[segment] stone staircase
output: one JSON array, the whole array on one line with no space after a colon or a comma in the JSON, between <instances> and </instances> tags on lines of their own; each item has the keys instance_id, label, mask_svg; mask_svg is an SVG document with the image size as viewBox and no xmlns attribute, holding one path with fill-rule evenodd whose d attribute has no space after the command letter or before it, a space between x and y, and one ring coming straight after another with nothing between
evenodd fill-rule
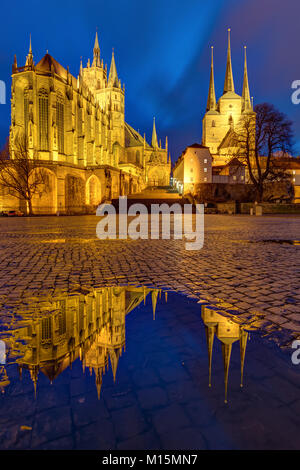
<instances>
[{"instance_id":1,"label":"stone staircase","mask_svg":"<svg viewBox=\"0 0 300 470\"><path fill-rule=\"evenodd\" d=\"M149 214L151 210L151 204L161 204L165 203L170 206L175 203L179 203L182 207L183 211L183 205L189 203L187 199L182 197L178 192L174 192L173 188L165 187L150 187L142 191L142 192L127 196L127 205L128 209L131 205L138 203L146 206ZM119 198L111 200L112 204L115 208L117 213L119 208Z\"/></svg>"}]
</instances>

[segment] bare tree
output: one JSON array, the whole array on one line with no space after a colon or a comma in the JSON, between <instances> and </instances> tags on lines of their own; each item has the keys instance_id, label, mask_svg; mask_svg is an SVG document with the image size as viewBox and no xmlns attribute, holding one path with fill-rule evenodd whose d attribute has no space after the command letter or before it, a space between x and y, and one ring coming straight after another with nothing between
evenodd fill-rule
<instances>
[{"instance_id":1,"label":"bare tree","mask_svg":"<svg viewBox=\"0 0 300 470\"><path fill-rule=\"evenodd\" d=\"M256 191L256 200L261 203L265 185L271 182L287 180L291 177L284 170L276 165L276 152L281 152L285 153L291 151L293 134L292 129L292 122L288 120L285 114L280 113L273 105L266 103L255 105L254 112L243 115L237 127L233 133L230 145L233 149L233 154L241 161L246 164L250 179L254 186Z\"/></svg>"},{"instance_id":2,"label":"bare tree","mask_svg":"<svg viewBox=\"0 0 300 470\"><path fill-rule=\"evenodd\" d=\"M15 143L14 156L11 158L8 141L0 154L0 185L4 187L10 195L26 202L27 215L33 215L32 204L32 199L35 194L39 194L40 195L47 190L48 179L46 170L40 166L41 164L35 155L30 156L28 149L27 139L23 136L16 138Z\"/></svg>"}]
</instances>

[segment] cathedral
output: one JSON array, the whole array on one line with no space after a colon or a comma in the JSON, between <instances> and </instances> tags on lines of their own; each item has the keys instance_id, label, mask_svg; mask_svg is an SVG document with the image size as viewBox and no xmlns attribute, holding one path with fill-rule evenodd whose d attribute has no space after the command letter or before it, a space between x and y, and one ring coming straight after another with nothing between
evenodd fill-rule
<instances>
[{"instance_id":1,"label":"cathedral","mask_svg":"<svg viewBox=\"0 0 300 470\"><path fill-rule=\"evenodd\" d=\"M113 50L109 74L101 56L98 36L96 32L92 61L88 60L86 67L81 63L77 79L48 53L35 65L32 51L31 42L25 65L20 67L15 56L12 71L11 121L9 144L11 158L15 158L18 138L25 136L28 155L40 163L47 175L44 187L33 195L32 205L35 213L57 213L64 214L89 212L93 213L100 202L110 200L119 196L137 193L148 186L169 186L171 166L167 137L164 148L158 139L154 119L151 144L138 132L125 121L125 86L118 77L115 56ZM11 210L16 203L11 196L7 195L6 204Z\"/></svg>"},{"instance_id":2,"label":"cathedral","mask_svg":"<svg viewBox=\"0 0 300 470\"><path fill-rule=\"evenodd\" d=\"M217 102L216 97L214 79L213 46L211 54L211 65L209 89L206 111L203 119L202 140L202 144L210 149L213 159L213 166L218 166L227 165L234 155L234 148L232 146L235 130L244 116L253 116L253 125L255 125L255 114L250 96L247 67L246 50L246 46L244 49L244 72L242 92L241 96L235 93L235 89L233 75L231 57L230 30L228 28L228 41L227 60L223 93Z\"/></svg>"}]
</instances>

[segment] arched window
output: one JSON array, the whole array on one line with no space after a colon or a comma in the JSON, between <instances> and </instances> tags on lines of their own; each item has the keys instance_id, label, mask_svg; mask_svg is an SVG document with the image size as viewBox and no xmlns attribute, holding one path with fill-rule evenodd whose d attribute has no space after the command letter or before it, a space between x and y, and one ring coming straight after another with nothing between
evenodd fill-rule
<instances>
[{"instance_id":1,"label":"arched window","mask_svg":"<svg viewBox=\"0 0 300 470\"><path fill-rule=\"evenodd\" d=\"M57 95L56 114L57 129L58 145L58 152L60 153L64 153L64 101L62 96L60 93Z\"/></svg>"},{"instance_id":2,"label":"arched window","mask_svg":"<svg viewBox=\"0 0 300 470\"><path fill-rule=\"evenodd\" d=\"M215 121L213 119L211 126L214 127L215 127Z\"/></svg>"},{"instance_id":3,"label":"arched window","mask_svg":"<svg viewBox=\"0 0 300 470\"><path fill-rule=\"evenodd\" d=\"M230 115L228 121L228 123L231 127L233 124L233 120L232 115Z\"/></svg>"},{"instance_id":4,"label":"arched window","mask_svg":"<svg viewBox=\"0 0 300 470\"><path fill-rule=\"evenodd\" d=\"M28 89L25 89L24 92L24 128L25 136L27 136L28 132L29 111L29 102L28 93Z\"/></svg>"},{"instance_id":5,"label":"arched window","mask_svg":"<svg viewBox=\"0 0 300 470\"><path fill-rule=\"evenodd\" d=\"M46 90L42 88L39 92L39 144L40 150L48 150L48 107L49 109L48 102L48 94Z\"/></svg>"}]
</instances>

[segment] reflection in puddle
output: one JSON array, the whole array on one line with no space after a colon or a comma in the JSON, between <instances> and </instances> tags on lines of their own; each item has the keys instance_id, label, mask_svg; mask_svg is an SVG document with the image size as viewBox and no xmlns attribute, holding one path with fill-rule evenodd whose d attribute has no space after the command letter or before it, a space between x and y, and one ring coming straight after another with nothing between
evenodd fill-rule
<instances>
[{"instance_id":1,"label":"reflection in puddle","mask_svg":"<svg viewBox=\"0 0 300 470\"><path fill-rule=\"evenodd\" d=\"M208 352L209 366L209 387L211 387L212 355L215 334L220 341L222 346L222 352L224 368L225 398L225 403L227 403L228 377L232 346L233 342L240 341L241 372L241 388L243 385L243 376L245 356L246 347L248 336L248 332L242 327L228 318L221 315L214 309L203 306L202 309L202 318L205 325Z\"/></svg>"},{"instance_id":2,"label":"reflection in puddle","mask_svg":"<svg viewBox=\"0 0 300 470\"><path fill-rule=\"evenodd\" d=\"M10 363L14 357L18 357L15 361L18 365L20 377L23 369L28 370L33 383L35 396L40 371L48 377L51 383L79 357L82 363L83 370L89 369L90 373L94 372L97 391L99 399L102 383L102 377L110 366L115 381L119 359L125 349L125 317L151 294L154 319L158 296L162 293L157 289L151 289L144 287L109 287L95 290L91 293L58 297L52 301L33 303L32 319L26 314L27 326L19 328L13 328L8 336L6 331L6 341L8 346ZM0 387L4 388L9 382L4 366L2 371L3 381L0 375ZM36 312L37 304L40 308Z\"/></svg>"},{"instance_id":3,"label":"reflection in puddle","mask_svg":"<svg viewBox=\"0 0 300 470\"><path fill-rule=\"evenodd\" d=\"M251 243L270 243L281 244L296 245L300 245L300 240L292 240L272 239L268 239L266 240L259 240L251 241Z\"/></svg>"},{"instance_id":4,"label":"reflection in puddle","mask_svg":"<svg viewBox=\"0 0 300 470\"><path fill-rule=\"evenodd\" d=\"M161 290L146 287L122 286L95 289L91 292L57 297L50 301L34 299L22 313L17 312L21 320L16 325L14 320L2 336L6 343L8 352L7 363L17 363L21 379L23 369L29 372L36 398L38 378L41 371L52 382L67 368L71 368L74 361L79 358L84 372L87 368L94 376L99 400L103 377L110 367L115 381L116 381L119 360L125 350L125 317L139 305L146 302L147 296L151 297L153 317L154 320L158 300L161 296ZM209 387L211 387L212 355L215 335L221 343L224 367L225 403L227 402L228 377L232 346L235 341L240 341L241 373L241 387L243 380L243 374L246 346L248 334L243 327L224 316L212 307L202 306L202 319L205 325L208 353L209 377ZM2 393L10 383L4 365L0 370L0 388ZM167 292L165 292L165 301L167 301Z\"/></svg>"}]
</instances>

